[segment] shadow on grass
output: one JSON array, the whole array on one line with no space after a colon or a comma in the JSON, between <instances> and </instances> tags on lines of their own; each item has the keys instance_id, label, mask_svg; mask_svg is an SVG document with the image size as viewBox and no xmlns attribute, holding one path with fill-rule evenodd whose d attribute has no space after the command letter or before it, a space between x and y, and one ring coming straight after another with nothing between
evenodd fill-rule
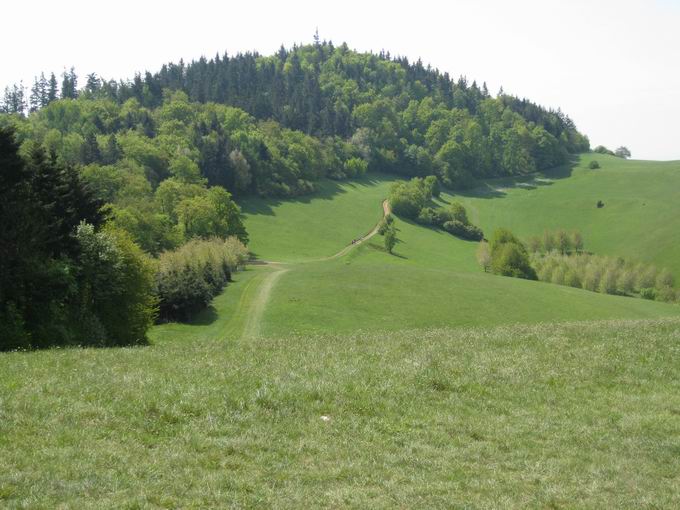
<instances>
[{"instance_id":1,"label":"shadow on grass","mask_svg":"<svg viewBox=\"0 0 680 510\"><path fill-rule=\"evenodd\" d=\"M199 312L185 324L192 325L201 326L205 326L210 325L215 322L218 318L218 314L216 309L212 304Z\"/></svg>"},{"instance_id":2,"label":"shadow on grass","mask_svg":"<svg viewBox=\"0 0 680 510\"><path fill-rule=\"evenodd\" d=\"M487 179L479 182L476 186L466 190L445 190L453 195L470 198L482 198L486 199L503 198L507 196L507 191L511 189L523 189L528 191L536 189L540 187L550 186L557 180L564 179L570 177L578 163L578 157L574 156L566 164L547 170L524 175L497 178ZM446 203L441 197L438 201Z\"/></svg>"},{"instance_id":3,"label":"shadow on grass","mask_svg":"<svg viewBox=\"0 0 680 510\"><path fill-rule=\"evenodd\" d=\"M391 181L398 180L400 177L387 174L377 173L370 173L358 179L339 181L328 179L323 179L315 183L317 189L310 194L290 197L262 197L250 196L238 201L244 214L260 215L274 215L274 208L284 203L289 203L308 204L314 200L331 200L337 196L348 192L348 190L374 186L386 181Z\"/></svg>"}]
</instances>

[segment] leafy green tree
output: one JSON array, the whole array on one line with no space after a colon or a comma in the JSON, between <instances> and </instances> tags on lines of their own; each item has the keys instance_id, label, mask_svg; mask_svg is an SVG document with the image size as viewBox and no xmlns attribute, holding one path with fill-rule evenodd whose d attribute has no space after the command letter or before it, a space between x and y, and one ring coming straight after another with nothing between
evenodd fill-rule
<instances>
[{"instance_id":1,"label":"leafy green tree","mask_svg":"<svg viewBox=\"0 0 680 510\"><path fill-rule=\"evenodd\" d=\"M241 151L237 149L230 152L229 157L230 162L234 170L234 184L237 191L243 192L248 190L251 184L252 180L250 165Z\"/></svg>"},{"instance_id":2,"label":"leafy green tree","mask_svg":"<svg viewBox=\"0 0 680 510\"><path fill-rule=\"evenodd\" d=\"M169 170L172 176L181 182L188 183L199 183L203 181L198 165L188 157L183 155L180 155L171 160L169 166Z\"/></svg>"},{"instance_id":3,"label":"leafy green tree","mask_svg":"<svg viewBox=\"0 0 680 510\"><path fill-rule=\"evenodd\" d=\"M430 197L435 197L435 198L440 196L440 189L439 182L436 176L431 175L424 178L424 183Z\"/></svg>"},{"instance_id":4,"label":"leafy green tree","mask_svg":"<svg viewBox=\"0 0 680 510\"><path fill-rule=\"evenodd\" d=\"M576 253L580 253L584 248L584 243L582 235L580 231L574 230L571 234L571 245L573 249Z\"/></svg>"},{"instance_id":5,"label":"leafy green tree","mask_svg":"<svg viewBox=\"0 0 680 510\"><path fill-rule=\"evenodd\" d=\"M393 184L390 189L389 196L389 202L395 214L401 215L408 218L416 218L426 201L426 190L417 181L405 182L400 181Z\"/></svg>"},{"instance_id":6,"label":"leafy green tree","mask_svg":"<svg viewBox=\"0 0 680 510\"><path fill-rule=\"evenodd\" d=\"M240 209L232 200L230 194L222 187L211 187L205 195L184 199L178 206L178 211L179 222L187 239L195 237L203 238L218 237L225 238L232 235L238 238L243 242L247 242L248 236L242 221Z\"/></svg>"},{"instance_id":7,"label":"leafy green tree","mask_svg":"<svg viewBox=\"0 0 680 510\"><path fill-rule=\"evenodd\" d=\"M391 254L393 253L393 250L396 245L397 241L396 229L392 225L386 229L384 236L384 245L387 252Z\"/></svg>"},{"instance_id":8,"label":"leafy green tree","mask_svg":"<svg viewBox=\"0 0 680 510\"><path fill-rule=\"evenodd\" d=\"M146 333L156 316L156 299L154 293L154 281L155 271L153 263L125 233L111 229L97 233L92 225L83 222L77 229L76 236L80 247L77 278L79 291L74 312L81 344L110 346L143 344L147 342Z\"/></svg>"},{"instance_id":9,"label":"leafy green tree","mask_svg":"<svg viewBox=\"0 0 680 510\"><path fill-rule=\"evenodd\" d=\"M627 147L623 146L620 147L616 149L614 154L618 157L625 159L627 159L631 157L631 153Z\"/></svg>"},{"instance_id":10,"label":"leafy green tree","mask_svg":"<svg viewBox=\"0 0 680 510\"><path fill-rule=\"evenodd\" d=\"M572 244L571 239L568 233L564 229L559 229L555 234L555 240L556 246L560 253L565 254L570 252L572 248Z\"/></svg>"},{"instance_id":11,"label":"leafy green tree","mask_svg":"<svg viewBox=\"0 0 680 510\"><path fill-rule=\"evenodd\" d=\"M531 267L528 254L525 246L508 229L497 229L494 233L490 246L492 271L496 274L534 280L538 279L535 270Z\"/></svg>"},{"instance_id":12,"label":"leafy green tree","mask_svg":"<svg viewBox=\"0 0 680 510\"><path fill-rule=\"evenodd\" d=\"M368 168L368 164L363 158L353 157L346 160L343 164L343 170L344 174L348 177L360 177L366 174Z\"/></svg>"},{"instance_id":13,"label":"leafy green tree","mask_svg":"<svg viewBox=\"0 0 680 510\"><path fill-rule=\"evenodd\" d=\"M491 267L491 255L489 245L486 241L480 241L476 253L476 257L479 265L483 268L484 272L488 272Z\"/></svg>"}]
</instances>

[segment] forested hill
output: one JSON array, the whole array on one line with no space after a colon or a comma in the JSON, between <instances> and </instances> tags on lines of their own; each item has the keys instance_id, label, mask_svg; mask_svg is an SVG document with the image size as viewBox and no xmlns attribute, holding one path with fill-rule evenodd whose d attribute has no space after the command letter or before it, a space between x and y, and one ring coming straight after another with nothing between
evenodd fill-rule
<instances>
[{"instance_id":1,"label":"forested hill","mask_svg":"<svg viewBox=\"0 0 680 510\"><path fill-rule=\"evenodd\" d=\"M233 192L254 192L271 195L295 195L313 190L313 181L323 174L343 179L367 168L412 176L437 175L446 186L464 187L475 178L523 173L564 163L569 154L588 150L589 142L562 111L547 110L529 101L502 94L492 98L485 87L462 79L454 80L435 69L384 54L360 53L318 40L314 44L278 50L272 57L249 53L203 59L187 64L167 64L154 74L147 72L127 82L105 81L91 74L80 91L74 71L64 73L59 94L56 79L37 79L31 89L29 110L47 109L34 117L30 134L63 153L60 143L81 154L61 154L77 164L115 164L120 156L131 158L131 150L116 151L113 145L134 133L158 149L163 136L178 136L210 184L222 184ZM3 108L8 113L23 112L25 104L21 87L6 90ZM165 154L149 172L156 184L168 176L173 154ZM240 115L210 105L229 105L248 113ZM78 105L50 104L58 98L78 100ZM246 159L229 158L235 149ZM148 161L156 151L145 151ZM169 93L181 90L187 97ZM53 130L69 141L60 141ZM114 154L98 157L108 149Z\"/></svg>"}]
</instances>

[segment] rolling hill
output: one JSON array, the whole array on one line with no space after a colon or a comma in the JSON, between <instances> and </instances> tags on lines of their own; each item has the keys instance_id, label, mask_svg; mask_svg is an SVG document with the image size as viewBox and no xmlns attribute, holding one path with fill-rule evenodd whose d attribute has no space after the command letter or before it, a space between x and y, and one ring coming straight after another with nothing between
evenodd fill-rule
<instances>
[{"instance_id":1,"label":"rolling hill","mask_svg":"<svg viewBox=\"0 0 680 510\"><path fill-rule=\"evenodd\" d=\"M262 332L276 334L364 330L400 330L406 328L510 324L588 319L641 318L680 315L679 306L595 293L572 288L485 274L475 262L476 243L463 241L442 232L398 219L397 224L399 241L393 257L384 252L377 236L337 261L313 261L336 252L371 226L380 212L380 200L385 197L391 180L377 174L355 184L325 182L322 195L303 201L252 200L244 202L245 220L253 239L252 248L261 259L292 263L271 290L269 302L263 316ZM542 228L582 228L589 248L605 254L618 254L620 247L627 244L629 253L644 257L645 233L638 208L626 207L627 199L621 188L644 188L639 206L655 213L665 209L670 216L676 204L671 204L673 178L680 180L677 164L658 165L660 175L668 180L644 185L648 175L638 168L658 168L653 164L627 162L614 158L601 157L603 169L593 171L583 169L592 156L585 154L568 179L564 169L506 184L507 192L488 191L501 183L492 181L476 191L462 196L443 193L439 201L442 206L455 199L465 203L474 219L489 233L498 226L509 226L523 235L542 232ZM598 236L614 215L629 229L611 229L603 239ZM604 196L608 216L597 219L596 196ZM666 227L672 247L673 222ZM651 194L665 190L656 200ZM650 258L654 263L670 257Z\"/></svg>"},{"instance_id":2,"label":"rolling hill","mask_svg":"<svg viewBox=\"0 0 680 510\"><path fill-rule=\"evenodd\" d=\"M196 506L363 507L471 505L481 507L562 507L578 500L585 507L677 507L676 415L680 412L673 352L677 350L680 307L487 274L474 261L475 244L398 218L398 243L393 256L385 252L377 235L343 252L349 241L372 229L392 179L371 175L354 183L321 182L322 193L304 200L254 199L243 203L254 252L267 264L247 266L209 307L188 324L166 324L153 327L150 347L115 349L73 349L4 354L0 359L0 503L10 507L177 507ZM478 222L488 229L500 218L519 222L528 212L520 206L526 193L561 193L567 202L570 178L597 183L596 175L615 182L607 173L589 175L577 167L573 176L534 190L511 189L502 197L463 196ZM589 245L616 251L616 236L596 240L593 228ZM628 220L613 191L608 201ZM545 218L523 229L523 234L548 224ZM493 203L509 206L507 217ZM461 197L443 194L442 203Z\"/></svg>"},{"instance_id":3,"label":"rolling hill","mask_svg":"<svg viewBox=\"0 0 680 510\"><path fill-rule=\"evenodd\" d=\"M593 153L580 155L573 165L519 179L490 180L472 191L455 195L443 194L446 199L454 199L462 202L475 222L488 232L503 225L523 237L542 234L544 229L579 229L583 233L587 249L599 254L623 257L652 263L670 270L680 280L680 161L662 162L629 160ZM599 161L601 168L592 171L587 168L588 162ZM599 199L606 205L599 210L596 206Z\"/></svg>"}]
</instances>

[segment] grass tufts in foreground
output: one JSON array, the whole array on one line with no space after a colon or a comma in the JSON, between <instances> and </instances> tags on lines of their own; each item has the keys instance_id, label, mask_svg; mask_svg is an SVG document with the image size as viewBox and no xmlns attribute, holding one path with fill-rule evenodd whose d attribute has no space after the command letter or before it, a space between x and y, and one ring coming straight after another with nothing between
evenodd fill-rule
<instances>
[{"instance_id":1,"label":"grass tufts in foreground","mask_svg":"<svg viewBox=\"0 0 680 510\"><path fill-rule=\"evenodd\" d=\"M1 355L0 363L0 507L52 508L225 507L436 507L671 508L680 506L680 405L680 320L648 320L508 326L491 329L446 329L229 341L162 342L150 347L117 349L73 349Z\"/></svg>"}]
</instances>

